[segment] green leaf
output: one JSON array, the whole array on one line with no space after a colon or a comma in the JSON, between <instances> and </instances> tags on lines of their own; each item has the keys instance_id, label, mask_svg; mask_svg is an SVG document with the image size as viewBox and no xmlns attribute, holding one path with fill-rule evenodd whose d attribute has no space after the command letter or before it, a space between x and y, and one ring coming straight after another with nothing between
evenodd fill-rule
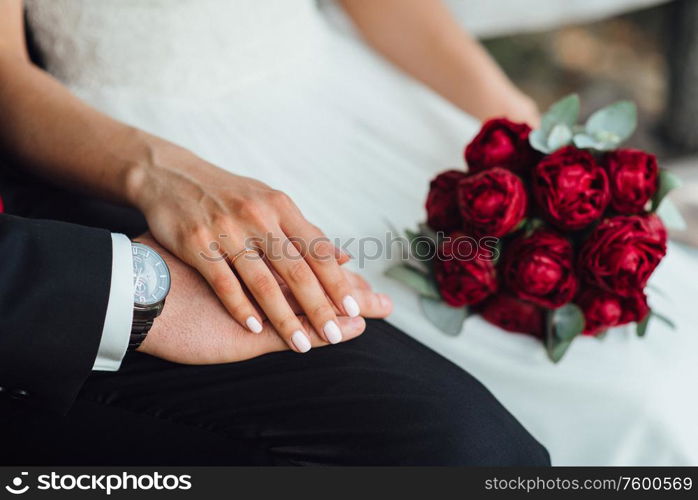
<instances>
[{"instance_id":1,"label":"green leaf","mask_svg":"<svg viewBox=\"0 0 698 500\"><path fill-rule=\"evenodd\" d=\"M551 130L547 138L547 146L550 151L555 151L569 144L572 140L573 134L571 129L568 125L561 123L557 123Z\"/></svg>"},{"instance_id":2,"label":"green leaf","mask_svg":"<svg viewBox=\"0 0 698 500\"><path fill-rule=\"evenodd\" d=\"M429 276L402 264L400 264L390 268L385 271L385 275L403 283L416 291L421 295L435 299L441 299L435 284L431 280Z\"/></svg>"},{"instance_id":3,"label":"green leaf","mask_svg":"<svg viewBox=\"0 0 698 500\"><path fill-rule=\"evenodd\" d=\"M598 149L599 143L592 137L591 137L584 132L574 134L574 140L573 138L574 145L581 149Z\"/></svg>"},{"instance_id":4,"label":"green leaf","mask_svg":"<svg viewBox=\"0 0 698 500\"><path fill-rule=\"evenodd\" d=\"M531 217L526 219L526 224L524 232L524 238L528 238L538 229L544 226L545 224L544 220L540 218L536 217Z\"/></svg>"},{"instance_id":5,"label":"green leaf","mask_svg":"<svg viewBox=\"0 0 698 500\"><path fill-rule=\"evenodd\" d=\"M542 129L536 129L529 134L529 142L532 148L543 153L550 153L547 142L547 136Z\"/></svg>"},{"instance_id":6,"label":"green leaf","mask_svg":"<svg viewBox=\"0 0 698 500\"><path fill-rule=\"evenodd\" d=\"M555 125L560 124L565 124L570 128L574 127L578 120L580 109L580 100L578 94L570 94L553 104L545 114L541 117L541 128L548 132L552 130Z\"/></svg>"},{"instance_id":7,"label":"green leaf","mask_svg":"<svg viewBox=\"0 0 698 500\"><path fill-rule=\"evenodd\" d=\"M558 363L562 358L570 346L572 342L571 338L570 340L559 341L550 346L547 351L549 357L554 363Z\"/></svg>"},{"instance_id":8,"label":"green leaf","mask_svg":"<svg viewBox=\"0 0 698 500\"><path fill-rule=\"evenodd\" d=\"M669 192L676 188L680 187L683 183L681 179L673 173L663 169L660 169L659 174L658 187L652 199L651 211L656 212Z\"/></svg>"},{"instance_id":9,"label":"green leaf","mask_svg":"<svg viewBox=\"0 0 698 500\"><path fill-rule=\"evenodd\" d=\"M576 336L580 334L584 327L584 319L580 307L570 303L557 309L548 311L546 317L546 350L549 357L552 361L556 363L560 361Z\"/></svg>"},{"instance_id":10,"label":"green leaf","mask_svg":"<svg viewBox=\"0 0 698 500\"><path fill-rule=\"evenodd\" d=\"M569 303L559 308L554 310L552 314L552 326L554 330L554 334L561 340L570 340L582 333L585 324L583 312L577 305Z\"/></svg>"},{"instance_id":11,"label":"green leaf","mask_svg":"<svg viewBox=\"0 0 698 500\"><path fill-rule=\"evenodd\" d=\"M532 147L537 150L544 153L551 153L563 146L569 144L572 139L572 131L578 119L579 115L580 104L578 95L572 94L564 98L553 104L547 112L543 114L541 121L541 127L533 131L529 136L529 142Z\"/></svg>"},{"instance_id":12,"label":"green leaf","mask_svg":"<svg viewBox=\"0 0 698 500\"><path fill-rule=\"evenodd\" d=\"M451 335L458 335L462 330L463 324L468 314L468 309L465 307L456 308L452 307L440 300L435 300L431 298L422 296L420 299L420 303L426 317L438 328L445 333Z\"/></svg>"},{"instance_id":13,"label":"green leaf","mask_svg":"<svg viewBox=\"0 0 698 500\"><path fill-rule=\"evenodd\" d=\"M588 135L594 138L606 150L613 149L632 135L637 125L637 109L635 104L630 101L618 101L593 113L586 122L585 129Z\"/></svg>"},{"instance_id":14,"label":"green leaf","mask_svg":"<svg viewBox=\"0 0 698 500\"><path fill-rule=\"evenodd\" d=\"M416 238L419 236L419 233L412 231L408 229L405 229L405 235L407 239L410 243Z\"/></svg>"},{"instance_id":15,"label":"green leaf","mask_svg":"<svg viewBox=\"0 0 698 500\"><path fill-rule=\"evenodd\" d=\"M650 314L649 312L645 317L645 318L636 324L636 333L638 337L644 337L647 331L649 321L652 315L651 311Z\"/></svg>"},{"instance_id":16,"label":"green leaf","mask_svg":"<svg viewBox=\"0 0 698 500\"><path fill-rule=\"evenodd\" d=\"M661 204L656 212L656 214L660 217L666 228L681 231L686 230L688 226L680 211L679 210L670 198L666 198Z\"/></svg>"},{"instance_id":17,"label":"green leaf","mask_svg":"<svg viewBox=\"0 0 698 500\"><path fill-rule=\"evenodd\" d=\"M435 231L425 223L419 223L418 226L418 230L421 235L431 239L433 241L438 245L439 244L438 237L438 233Z\"/></svg>"}]
</instances>

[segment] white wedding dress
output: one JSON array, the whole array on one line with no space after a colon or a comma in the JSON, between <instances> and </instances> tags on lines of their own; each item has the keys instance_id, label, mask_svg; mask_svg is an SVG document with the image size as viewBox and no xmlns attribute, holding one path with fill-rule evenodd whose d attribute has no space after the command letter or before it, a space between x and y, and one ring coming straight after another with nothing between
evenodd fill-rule
<instances>
[{"instance_id":1,"label":"white wedding dress","mask_svg":"<svg viewBox=\"0 0 698 500\"><path fill-rule=\"evenodd\" d=\"M223 168L261 180L290 194L308 219L342 242L354 239L348 250L357 257L353 265L379 290L391 294L396 305L389 321L477 376L550 451L554 464L698 464L698 404L694 387L698 379L698 259L687 250L674 246L652 280L665 294L652 293L651 302L659 310L677 321L677 332L653 321L645 339L637 339L630 328L612 330L605 340L578 338L562 362L553 366L538 340L498 329L473 316L458 337L445 336L423 317L414 293L382 275L389 263L384 255L375 259L376 240L364 244L365 264L359 266L357 238L372 237L384 242L389 221L399 228L411 227L424 218L423 203L430 178L441 169L462 166L462 147L478 129L478 123L388 65L357 40L340 34L330 27L314 0L26 0L29 23L46 68L85 101L114 117L180 144Z\"/></svg>"}]
</instances>

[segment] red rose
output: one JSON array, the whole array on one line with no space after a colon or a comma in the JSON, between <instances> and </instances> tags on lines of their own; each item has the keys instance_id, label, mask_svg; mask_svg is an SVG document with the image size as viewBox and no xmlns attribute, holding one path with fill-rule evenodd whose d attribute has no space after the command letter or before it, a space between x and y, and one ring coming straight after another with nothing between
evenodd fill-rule
<instances>
[{"instance_id":1,"label":"red rose","mask_svg":"<svg viewBox=\"0 0 698 500\"><path fill-rule=\"evenodd\" d=\"M593 287L589 287L580 294L575 301L583 311L585 319L584 335L596 335L609 328L632 322L638 322L643 320L649 312L646 297L641 291L637 291L626 297Z\"/></svg>"},{"instance_id":2,"label":"red rose","mask_svg":"<svg viewBox=\"0 0 698 500\"><path fill-rule=\"evenodd\" d=\"M546 157L533 169L532 188L534 196L546 219L554 225L564 230L576 230L584 227L601 217L609 202L610 197L607 177L604 169L597 165L592 155L569 145Z\"/></svg>"},{"instance_id":3,"label":"red rose","mask_svg":"<svg viewBox=\"0 0 698 500\"><path fill-rule=\"evenodd\" d=\"M581 249L578 262L580 275L587 282L595 285L607 291L628 297L645 287L650 276L666 253L666 230L656 214L646 216L619 216L606 219L595 229Z\"/></svg>"},{"instance_id":4,"label":"red rose","mask_svg":"<svg viewBox=\"0 0 698 500\"><path fill-rule=\"evenodd\" d=\"M603 161L609 179L611 198L611 207L622 214L639 214L643 212L645 206L657 190L658 182L658 167L656 157L639 150L622 149L606 154Z\"/></svg>"},{"instance_id":5,"label":"red rose","mask_svg":"<svg viewBox=\"0 0 698 500\"><path fill-rule=\"evenodd\" d=\"M440 174L430 182L430 188L426 203L427 218L427 222L430 227L436 231L443 231L448 232L462 228L462 222L458 206L457 195L456 196L458 182L466 177L466 172L454 170L450 170Z\"/></svg>"},{"instance_id":6,"label":"red rose","mask_svg":"<svg viewBox=\"0 0 698 500\"><path fill-rule=\"evenodd\" d=\"M458 185L458 201L464 225L478 235L498 237L504 236L518 225L525 215L527 206L527 197L523 183L519 177L508 170L501 168L493 168L461 180Z\"/></svg>"},{"instance_id":7,"label":"red rose","mask_svg":"<svg viewBox=\"0 0 698 500\"><path fill-rule=\"evenodd\" d=\"M511 244L505 253L502 272L504 281L511 292L519 298L547 308L557 308L570 301L574 296L577 286L573 268L573 251L571 243L565 238L549 230L542 229L537 231L528 237L520 237Z\"/></svg>"},{"instance_id":8,"label":"red rose","mask_svg":"<svg viewBox=\"0 0 698 500\"><path fill-rule=\"evenodd\" d=\"M512 122L504 118L490 120L484 123L479 133L465 149L465 158L470 172L477 172L497 166L523 173L535 164L540 154L531 147L528 141L528 137L531 129L527 124Z\"/></svg>"},{"instance_id":9,"label":"red rose","mask_svg":"<svg viewBox=\"0 0 698 500\"><path fill-rule=\"evenodd\" d=\"M0 196L0 213L4 213L4 206L2 198Z\"/></svg>"},{"instance_id":10,"label":"red rose","mask_svg":"<svg viewBox=\"0 0 698 500\"><path fill-rule=\"evenodd\" d=\"M542 337L544 333L544 322L545 310L531 303L520 300L510 295L504 293L500 293L491 297L482 305L481 314L484 319L495 325L506 330L514 332L527 333L538 337Z\"/></svg>"},{"instance_id":11,"label":"red rose","mask_svg":"<svg viewBox=\"0 0 698 500\"><path fill-rule=\"evenodd\" d=\"M449 238L445 239L439 249L438 255L434 262L434 268L437 285L441 295L445 302L454 307L476 304L495 292L497 288L497 282L493 260L485 259L474 245L472 239L465 238L458 233Z\"/></svg>"}]
</instances>

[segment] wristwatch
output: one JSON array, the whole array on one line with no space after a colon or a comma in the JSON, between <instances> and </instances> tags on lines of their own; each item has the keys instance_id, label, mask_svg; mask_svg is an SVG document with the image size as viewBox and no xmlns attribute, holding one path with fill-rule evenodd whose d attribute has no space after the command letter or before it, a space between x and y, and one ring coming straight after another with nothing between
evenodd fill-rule
<instances>
[{"instance_id":1,"label":"wristwatch","mask_svg":"<svg viewBox=\"0 0 698 500\"><path fill-rule=\"evenodd\" d=\"M134 351L142 344L151 328L155 319L161 314L170 288L171 279L169 269L162 257L153 249L141 243L132 242L132 251L134 286L134 310L132 328L128 347L128 351Z\"/></svg>"}]
</instances>

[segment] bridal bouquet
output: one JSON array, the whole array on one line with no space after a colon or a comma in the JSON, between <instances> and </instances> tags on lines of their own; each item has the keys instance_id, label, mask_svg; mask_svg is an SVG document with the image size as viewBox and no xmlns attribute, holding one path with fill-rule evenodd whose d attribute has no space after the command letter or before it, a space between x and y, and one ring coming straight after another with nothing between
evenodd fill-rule
<instances>
[{"instance_id":1,"label":"bridal bouquet","mask_svg":"<svg viewBox=\"0 0 698 500\"><path fill-rule=\"evenodd\" d=\"M447 333L458 334L469 312L480 314L485 320L507 330L531 334L543 340L551 360L558 362L577 335L602 337L607 329L635 321L638 335L643 336L651 316L671 322L649 308L646 295L648 279L666 253L667 233L662 218L669 225L681 223L679 213L664 196L679 183L675 176L658 168L656 157L641 150L619 148L636 126L636 106L624 100L595 112L584 125L578 125L579 99L575 94L559 101L543 116L541 127L533 132L528 125L498 118L488 121L464 151L468 170L448 170L432 180L426 204L427 220L416 232L406 231L411 258L388 270L387 274L418 290L426 317Z\"/></svg>"}]
</instances>

